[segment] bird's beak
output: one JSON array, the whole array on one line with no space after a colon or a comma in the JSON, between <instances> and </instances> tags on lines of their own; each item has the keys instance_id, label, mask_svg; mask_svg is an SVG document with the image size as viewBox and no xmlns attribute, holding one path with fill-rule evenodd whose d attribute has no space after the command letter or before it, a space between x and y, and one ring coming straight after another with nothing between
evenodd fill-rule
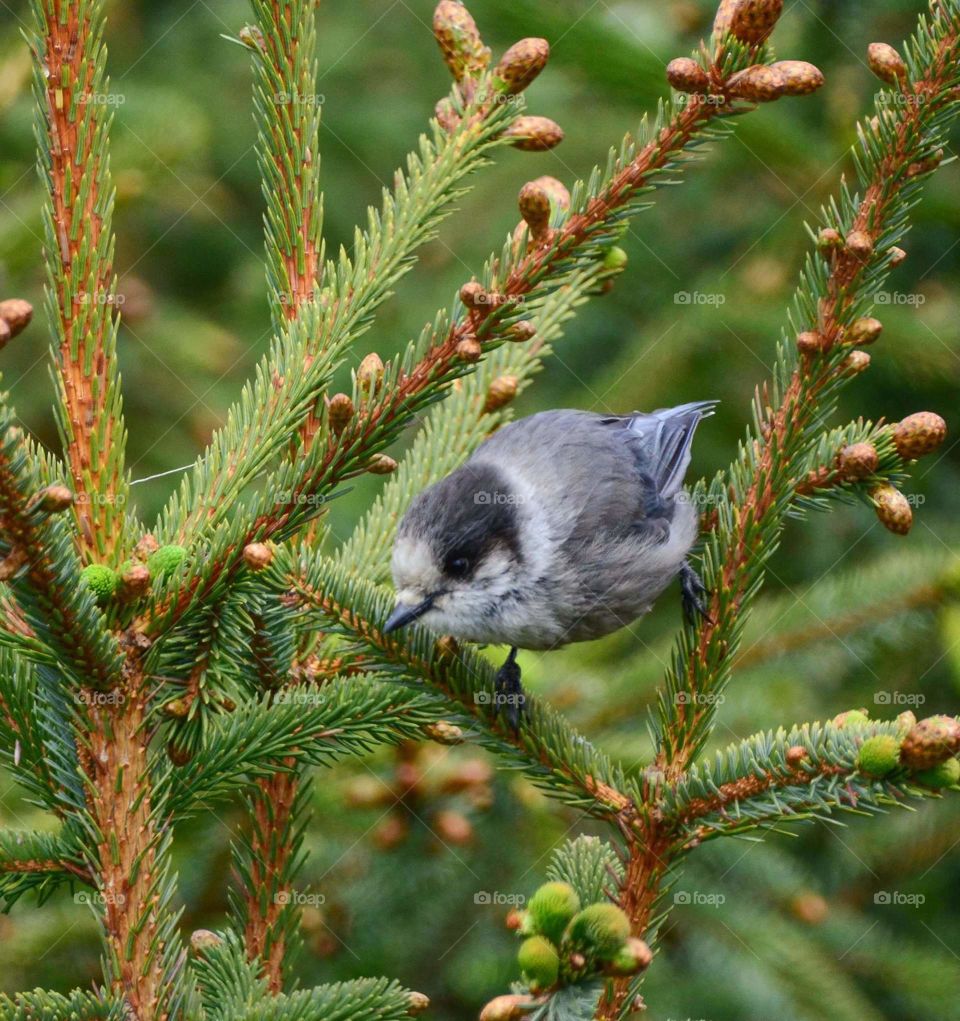
<instances>
[{"instance_id":1,"label":"bird's beak","mask_svg":"<svg viewBox=\"0 0 960 1021\"><path fill-rule=\"evenodd\" d=\"M387 620L383 628L383 633L388 634L415 621L431 609L434 602L434 595L430 595L420 603L414 606L410 606L403 603L397 604Z\"/></svg>"}]
</instances>

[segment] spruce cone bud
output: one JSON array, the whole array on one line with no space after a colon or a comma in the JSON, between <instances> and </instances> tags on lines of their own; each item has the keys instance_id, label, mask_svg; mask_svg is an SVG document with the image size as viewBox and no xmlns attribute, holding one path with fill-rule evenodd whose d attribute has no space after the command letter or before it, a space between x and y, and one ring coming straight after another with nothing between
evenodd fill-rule
<instances>
[{"instance_id":1,"label":"spruce cone bud","mask_svg":"<svg viewBox=\"0 0 960 1021\"><path fill-rule=\"evenodd\" d=\"M823 86L824 82L823 73L813 64L797 60L788 60L774 63L770 69L780 76L784 84L784 94L795 96L810 94Z\"/></svg>"},{"instance_id":2,"label":"spruce cone bud","mask_svg":"<svg viewBox=\"0 0 960 1021\"><path fill-rule=\"evenodd\" d=\"M488 305L488 296L484 288L479 282L472 281L465 284L460 288L459 295L461 301L465 307L472 310L483 309Z\"/></svg>"},{"instance_id":3,"label":"spruce cone bud","mask_svg":"<svg viewBox=\"0 0 960 1021\"><path fill-rule=\"evenodd\" d=\"M134 550L134 554L138 559L145 560L159 549L159 544L154 535L147 533L138 542Z\"/></svg>"},{"instance_id":4,"label":"spruce cone bud","mask_svg":"<svg viewBox=\"0 0 960 1021\"><path fill-rule=\"evenodd\" d=\"M528 1015L528 1008L533 1002L533 997L526 995L509 994L499 996L488 1002L482 1010L479 1016L479 1021L516 1021Z\"/></svg>"},{"instance_id":5,"label":"spruce cone bud","mask_svg":"<svg viewBox=\"0 0 960 1021\"><path fill-rule=\"evenodd\" d=\"M545 67L550 55L549 42L544 38L531 37L522 39L513 45L505 52L494 71L494 78L501 84L502 90L509 94L517 94L522 92L532 83Z\"/></svg>"},{"instance_id":6,"label":"spruce cone bud","mask_svg":"<svg viewBox=\"0 0 960 1021\"><path fill-rule=\"evenodd\" d=\"M907 254L901 247L894 246L889 249L890 262L889 263L890 268L894 268L902 263L907 258Z\"/></svg>"},{"instance_id":7,"label":"spruce cone bud","mask_svg":"<svg viewBox=\"0 0 960 1021\"><path fill-rule=\"evenodd\" d=\"M426 1011L430 1005L430 999L426 994L416 991L412 991L408 997L408 1005L407 1016L418 1016Z\"/></svg>"},{"instance_id":8,"label":"spruce cone bud","mask_svg":"<svg viewBox=\"0 0 960 1021\"><path fill-rule=\"evenodd\" d=\"M119 594L122 600L132 601L139 598L147 592L150 586L150 569L141 562L134 561L126 564L121 568L119 588Z\"/></svg>"},{"instance_id":9,"label":"spruce cone bud","mask_svg":"<svg viewBox=\"0 0 960 1021\"><path fill-rule=\"evenodd\" d=\"M936 789L955 786L960 780L960 762L955 758L950 758L933 768L916 773L914 779L924 785Z\"/></svg>"},{"instance_id":10,"label":"spruce cone bud","mask_svg":"<svg viewBox=\"0 0 960 1021\"><path fill-rule=\"evenodd\" d=\"M783 0L722 0L716 15L713 28L715 40L719 42L725 33L729 32L741 42L754 46L762 44L772 32L782 12Z\"/></svg>"},{"instance_id":11,"label":"spruce cone bud","mask_svg":"<svg viewBox=\"0 0 960 1021\"><path fill-rule=\"evenodd\" d=\"M858 374L866 370L869 366L871 362L871 356L865 351L856 350L850 353L843 363L846 369L853 374Z\"/></svg>"},{"instance_id":12,"label":"spruce cone bud","mask_svg":"<svg viewBox=\"0 0 960 1021\"><path fill-rule=\"evenodd\" d=\"M881 734L869 738L864 741L859 750L857 760L857 768L862 772L868 775L882 778L895 770L899 764L900 743L895 736L888 734Z\"/></svg>"},{"instance_id":13,"label":"spruce cone bud","mask_svg":"<svg viewBox=\"0 0 960 1021\"><path fill-rule=\"evenodd\" d=\"M185 765L191 761L194 753L186 746L179 745L173 740L168 743L166 750L167 756L174 765L179 767Z\"/></svg>"},{"instance_id":14,"label":"spruce cone bud","mask_svg":"<svg viewBox=\"0 0 960 1021\"><path fill-rule=\"evenodd\" d=\"M833 725L841 729L865 726L871 722L865 709L851 709L836 715L832 720Z\"/></svg>"},{"instance_id":15,"label":"spruce cone bud","mask_svg":"<svg viewBox=\"0 0 960 1021\"><path fill-rule=\"evenodd\" d=\"M946 422L938 415L931 412L918 412L903 419L893 427L893 442L900 456L907 460L914 460L932 452L940 446L946 437Z\"/></svg>"},{"instance_id":16,"label":"spruce cone bud","mask_svg":"<svg viewBox=\"0 0 960 1021\"><path fill-rule=\"evenodd\" d=\"M439 658L455 658L459 652L459 645L456 639L450 635L444 635L437 639L434 647L435 653Z\"/></svg>"},{"instance_id":17,"label":"spruce cone bud","mask_svg":"<svg viewBox=\"0 0 960 1021\"><path fill-rule=\"evenodd\" d=\"M442 128L449 133L455 130L460 122L460 118L456 112L452 102L449 98L445 97L437 102L435 109L435 117Z\"/></svg>"},{"instance_id":18,"label":"spruce cone bud","mask_svg":"<svg viewBox=\"0 0 960 1021\"><path fill-rule=\"evenodd\" d=\"M239 30L238 37L241 42L250 49L261 52L265 51L265 44L262 32L258 26L252 25L245 25Z\"/></svg>"},{"instance_id":19,"label":"spruce cone bud","mask_svg":"<svg viewBox=\"0 0 960 1021\"><path fill-rule=\"evenodd\" d=\"M0 349L2 349L11 338L12 334L9 325L2 319L0 319Z\"/></svg>"},{"instance_id":20,"label":"spruce cone bud","mask_svg":"<svg viewBox=\"0 0 960 1021\"><path fill-rule=\"evenodd\" d=\"M74 503L74 493L64 485L55 485L48 486L41 494L39 502L41 509L47 513L59 513L69 508Z\"/></svg>"},{"instance_id":21,"label":"spruce cone bud","mask_svg":"<svg viewBox=\"0 0 960 1021\"><path fill-rule=\"evenodd\" d=\"M164 713L168 716L174 719L185 719L189 713L189 706L186 700L182 698L178 698L165 703L162 708Z\"/></svg>"},{"instance_id":22,"label":"spruce cone bud","mask_svg":"<svg viewBox=\"0 0 960 1021\"><path fill-rule=\"evenodd\" d=\"M579 951L597 960L608 961L614 958L630 936L630 923L624 912L613 903L601 902L587 906L572 918L563 940L574 951Z\"/></svg>"},{"instance_id":23,"label":"spruce cone bud","mask_svg":"<svg viewBox=\"0 0 960 1021\"><path fill-rule=\"evenodd\" d=\"M767 65L754 65L732 75L727 84L729 95L760 103L774 101L784 94L785 83L781 75Z\"/></svg>"},{"instance_id":24,"label":"spruce cone bud","mask_svg":"<svg viewBox=\"0 0 960 1021\"><path fill-rule=\"evenodd\" d=\"M804 331L798 335L796 341L798 349L802 354L811 355L821 352L824 348L824 339L821 334L815 331Z\"/></svg>"},{"instance_id":25,"label":"spruce cone bud","mask_svg":"<svg viewBox=\"0 0 960 1021\"><path fill-rule=\"evenodd\" d=\"M382 380L384 373L384 364L378 353L372 352L363 358L357 370L356 376L361 389L371 393L375 391Z\"/></svg>"},{"instance_id":26,"label":"spruce cone bud","mask_svg":"<svg viewBox=\"0 0 960 1021\"><path fill-rule=\"evenodd\" d=\"M207 951L221 946L223 942L223 938L216 933L206 929L198 929L193 932L190 937L190 943L192 951L196 954L201 955Z\"/></svg>"},{"instance_id":27,"label":"spruce cone bud","mask_svg":"<svg viewBox=\"0 0 960 1021\"><path fill-rule=\"evenodd\" d=\"M327 410L328 414L328 421L331 429L337 436L342 433L353 418L355 411L353 401L346 393L336 393L329 401Z\"/></svg>"},{"instance_id":28,"label":"spruce cone bud","mask_svg":"<svg viewBox=\"0 0 960 1021\"><path fill-rule=\"evenodd\" d=\"M455 846L462 846L470 843L473 838L473 828L469 820L459 812L446 810L437 813L433 820L433 828L442 841L446 844L451 844Z\"/></svg>"},{"instance_id":29,"label":"spruce cone bud","mask_svg":"<svg viewBox=\"0 0 960 1021\"><path fill-rule=\"evenodd\" d=\"M447 721L441 721L428 724L423 728L424 732L429 738L437 743L445 745L457 745L463 743L464 737L462 728Z\"/></svg>"},{"instance_id":30,"label":"spruce cone bud","mask_svg":"<svg viewBox=\"0 0 960 1021\"><path fill-rule=\"evenodd\" d=\"M558 146L565 136L561 127L551 119L540 116L524 115L516 118L503 134L504 138L512 139L514 147L524 151L546 151Z\"/></svg>"},{"instance_id":31,"label":"spruce cone bud","mask_svg":"<svg viewBox=\"0 0 960 1021\"><path fill-rule=\"evenodd\" d=\"M570 192L562 182L550 175L544 175L534 180L532 184L538 185L545 190L552 204L557 208L565 211L569 209L571 200Z\"/></svg>"},{"instance_id":32,"label":"spruce cone bud","mask_svg":"<svg viewBox=\"0 0 960 1021\"><path fill-rule=\"evenodd\" d=\"M516 342L524 342L529 340L536 335L536 329L533 323L528 320L522 320L509 327L507 334L507 339Z\"/></svg>"},{"instance_id":33,"label":"spruce cone bud","mask_svg":"<svg viewBox=\"0 0 960 1021\"><path fill-rule=\"evenodd\" d=\"M845 331L844 338L847 343L866 346L875 342L879 337L883 328L882 323L874 317L863 317L854 321Z\"/></svg>"},{"instance_id":34,"label":"spruce cone bud","mask_svg":"<svg viewBox=\"0 0 960 1021\"><path fill-rule=\"evenodd\" d=\"M896 721L901 731L906 732L916 725L917 721L916 717L912 710L907 710L897 715Z\"/></svg>"},{"instance_id":35,"label":"spruce cone bud","mask_svg":"<svg viewBox=\"0 0 960 1021\"><path fill-rule=\"evenodd\" d=\"M807 758L808 754L807 749L801 745L795 745L788 748L785 757L787 765L794 769L798 768L803 761Z\"/></svg>"},{"instance_id":36,"label":"spruce cone bud","mask_svg":"<svg viewBox=\"0 0 960 1021\"><path fill-rule=\"evenodd\" d=\"M709 88L709 80L705 72L696 60L681 56L670 61L666 68L666 76L669 84L679 92L701 94L708 92Z\"/></svg>"},{"instance_id":37,"label":"spruce cone bud","mask_svg":"<svg viewBox=\"0 0 960 1021\"><path fill-rule=\"evenodd\" d=\"M880 521L887 529L896 534L904 535L909 532L913 522L913 515L911 507L906 497L893 485L885 484L874 489L871 494L877 516Z\"/></svg>"},{"instance_id":38,"label":"spruce cone bud","mask_svg":"<svg viewBox=\"0 0 960 1021\"><path fill-rule=\"evenodd\" d=\"M902 763L911 770L922 770L931 768L955 756L960 750L960 723L953 717L938 715L919 721L907 734L901 743L900 758Z\"/></svg>"},{"instance_id":39,"label":"spruce cone bud","mask_svg":"<svg viewBox=\"0 0 960 1021\"><path fill-rule=\"evenodd\" d=\"M605 970L607 973L619 976L630 976L647 969L652 962L653 954L646 942L636 937L630 937L625 944Z\"/></svg>"},{"instance_id":40,"label":"spruce cone bud","mask_svg":"<svg viewBox=\"0 0 960 1021\"><path fill-rule=\"evenodd\" d=\"M890 84L895 84L906 77L907 69L904 61L895 48L886 43L876 42L868 45L868 64L872 72L882 80Z\"/></svg>"},{"instance_id":41,"label":"spruce cone bud","mask_svg":"<svg viewBox=\"0 0 960 1021\"><path fill-rule=\"evenodd\" d=\"M518 952L518 962L521 972L528 981L531 991L538 992L554 985L559 977L559 957L555 946L543 936L535 935L524 940Z\"/></svg>"},{"instance_id":42,"label":"spruce cone bud","mask_svg":"<svg viewBox=\"0 0 960 1021\"><path fill-rule=\"evenodd\" d=\"M860 442L843 447L838 456L838 467L842 475L848 479L862 479L876 472L879 462L878 454L873 444L866 442Z\"/></svg>"},{"instance_id":43,"label":"spruce cone bud","mask_svg":"<svg viewBox=\"0 0 960 1021\"><path fill-rule=\"evenodd\" d=\"M550 232L549 223L551 215L551 205L550 198L545 188L536 181L530 181L522 187L519 194L518 203L521 215L528 226L530 235L534 241L545 241Z\"/></svg>"},{"instance_id":44,"label":"spruce cone bud","mask_svg":"<svg viewBox=\"0 0 960 1021\"><path fill-rule=\"evenodd\" d=\"M498 410L510 403L516 395L518 390L518 377L510 375L505 375L493 380L490 384L482 410L484 414L489 414Z\"/></svg>"},{"instance_id":45,"label":"spruce cone bud","mask_svg":"<svg viewBox=\"0 0 960 1021\"><path fill-rule=\"evenodd\" d=\"M873 241L867 233L862 231L853 231L845 238L845 246L847 251L862 261L869 259L873 252Z\"/></svg>"},{"instance_id":46,"label":"spruce cone bud","mask_svg":"<svg viewBox=\"0 0 960 1021\"><path fill-rule=\"evenodd\" d=\"M269 544L259 542L255 542L246 545L243 550L243 559L248 568L253 571L260 571L268 567L273 559L273 551Z\"/></svg>"},{"instance_id":47,"label":"spruce cone bud","mask_svg":"<svg viewBox=\"0 0 960 1021\"><path fill-rule=\"evenodd\" d=\"M8 332L1 342L5 343L15 337L25 329L32 319L33 307L30 303L22 299L8 299L0 302L0 319L7 328Z\"/></svg>"},{"instance_id":48,"label":"spruce cone bud","mask_svg":"<svg viewBox=\"0 0 960 1021\"><path fill-rule=\"evenodd\" d=\"M433 31L445 61L455 80L460 81L466 76L482 72L489 63L491 55L489 48L484 45L473 17L463 4L454 0L441 0L435 9L433 20Z\"/></svg>"},{"instance_id":49,"label":"spruce cone bud","mask_svg":"<svg viewBox=\"0 0 960 1021\"><path fill-rule=\"evenodd\" d=\"M473 363L479 361L482 356L482 348L480 343L474 339L465 339L458 343L455 350L458 357L464 362Z\"/></svg>"},{"instance_id":50,"label":"spruce cone bud","mask_svg":"<svg viewBox=\"0 0 960 1021\"><path fill-rule=\"evenodd\" d=\"M392 474L398 468L398 462L391 457L383 453L379 453L373 456L367 466L367 471L373 474L381 475Z\"/></svg>"},{"instance_id":51,"label":"spruce cone bud","mask_svg":"<svg viewBox=\"0 0 960 1021\"><path fill-rule=\"evenodd\" d=\"M580 910L579 896L570 884L560 881L550 881L539 887L532 897L527 909L534 931L559 944L570 921Z\"/></svg>"},{"instance_id":52,"label":"spruce cone bud","mask_svg":"<svg viewBox=\"0 0 960 1021\"><path fill-rule=\"evenodd\" d=\"M839 232L833 228L824 228L819 231L817 243L820 250L830 250L839 248L843 246L843 240Z\"/></svg>"}]
</instances>

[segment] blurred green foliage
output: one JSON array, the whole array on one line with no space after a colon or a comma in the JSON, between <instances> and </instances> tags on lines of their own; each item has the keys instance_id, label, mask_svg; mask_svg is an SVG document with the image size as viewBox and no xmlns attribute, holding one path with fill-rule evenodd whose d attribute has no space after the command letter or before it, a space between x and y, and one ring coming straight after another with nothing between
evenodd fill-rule
<instances>
[{"instance_id":1,"label":"blurred green foliage","mask_svg":"<svg viewBox=\"0 0 960 1021\"><path fill-rule=\"evenodd\" d=\"M693 470L710 474L733 457L756 381L766 378L808 238L804 229L847 170L855 119L868 108L876 83L864 64L868 41L897 42L912 30L917 4L803 0L789 5L774 39L778 55L814 61L825 71L828 86L811 98L777 102L740 120L737 133L633 225L625 240L631 263L612 291L583 310L517 413L559 405L620 412L715 396L723 403L698 436ZM119 284L123 313L120 348L135 495L148 523L203 445L268 341L248 54L228 41L248 18L241 0L114 3L110 23ZM728 842L699 849L667 897L678 900L645 989L650 1019L956 1019L960 984L960 815L950 801L849 826L818 822L760 844ZM384 972L433 997L437 1019L466 1018L515 978L514 941L502 924L507 907L539 886L553 845L591 826L508 773L464 785L479 752L434 747L410 759L387 753L315 778L309 861L301 880L308 948L299 965L304 983ZM862 505L792 525L771 564L767 595L745 638L745 663L721 710L716 742L862 705L882 717L912 706L924 714L955 709L960 699L960 609L954 601L890 612L926 581L960 573L956 517L960 456L952 440L916 472L917 524L907 540L891 536ZM495 52L522 35L546 35L554 50L550 67L528 94L531 110L560 120L568 136L558 151L535 155L503 151L353 354L397 352L516 224L515 194L525 180L549 173L568 183L587 173L666 90L662 67L708 32L713 6L701 0L476 0L470 6ZM431 0L326 0L320 30L327 245L345 245L449 85L429 29ZM957 170L936 174L916 215L907 261L896 271L877 311L886 326L869 371L844 392L842 416L896 419L918 409L936 410L958 433L960 232ZM676 626L679 602L666 597L651 618L601 643L525 659L524 676L605 748L639 770L650 753L645 717ZM26 7L0 6L0 295L26 297L41 307L43 280L27 51L16 30ZM25 902L0 922L2 990L87 984L97 972L98 950L90 909L63 896L41 910ZM223 917L229 841L240 816L220 810L183 828L176 841L186 927L216 926ZM45 323L36 323L2 354L4 381L27 428L54 447ZM424 778L401 806L356 807L373 775L392 783L414 767ZM344 537L380 481L371 476L332 507L331 535ZM0 778L0 820L13 828L45 824L8 781ZM851 630L850 614L861 609L871 624ZM784 633L803 640L779 653Z\"/></svg>"}]
</instances>

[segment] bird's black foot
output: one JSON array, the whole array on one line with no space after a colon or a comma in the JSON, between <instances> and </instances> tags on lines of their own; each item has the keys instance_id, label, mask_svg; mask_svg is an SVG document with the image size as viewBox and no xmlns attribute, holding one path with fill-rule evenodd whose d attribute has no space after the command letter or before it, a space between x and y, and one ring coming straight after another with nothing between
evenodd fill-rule
<instances>
[{"instance_id":1,"label":"bird's black foot","mask_svg":"<svg viewBox=\"0 0 960 1021\"><path fill-rule=\"evenodd\" d=\"M496 674L494 697L494 717L503 709L514 732L518 732L520 720L524 712L525 698L521 683L521 670L516 661L517 648L513 647L504 663Z\"/></svg>"},{"instance_id":2,"label":"bird's black foot","mask_svg":"<svg viewBox=\"0 0 960 1021\"><path fill-rule=\"evenodd\" d=\"M712 622L703 598L706 594L706 590L697 572L692 568L688 562L684 561L679 573L683 608L686 619L693 626L700 617Z\"/></svg>"}]
</instances>

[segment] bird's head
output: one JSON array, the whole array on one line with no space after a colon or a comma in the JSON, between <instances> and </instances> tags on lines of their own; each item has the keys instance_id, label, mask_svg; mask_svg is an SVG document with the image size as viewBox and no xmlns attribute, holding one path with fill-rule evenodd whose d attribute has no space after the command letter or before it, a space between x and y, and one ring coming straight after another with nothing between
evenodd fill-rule
<instances>
[{"instance_id":1,"label":"bird's head","mask_svg":"<svg viewBox=\"0 0 960 1021\"><path fill-rule=\"evenodd\" d=\"M467 639L480 639L484 632L483 624L496 610L504 595L517 585L523 561L520 545L521 514L520 501L496 467L469 463L418 495L400 522L392 559L392 571L398 601L384 628L387 633L419 620L435 631Z\"/></svg>"}]
</instances>

